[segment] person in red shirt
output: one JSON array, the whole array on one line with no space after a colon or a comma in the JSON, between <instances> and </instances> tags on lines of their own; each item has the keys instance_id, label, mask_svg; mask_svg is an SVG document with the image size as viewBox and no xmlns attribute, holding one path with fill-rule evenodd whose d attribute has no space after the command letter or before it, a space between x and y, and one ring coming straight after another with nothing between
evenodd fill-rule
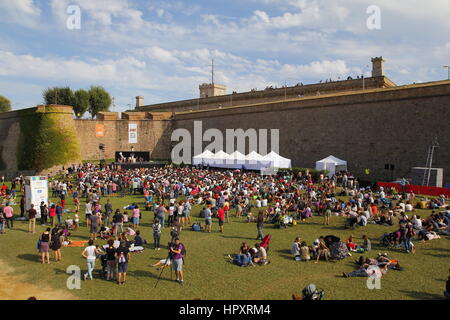
<instances>
[{"instance_id":1,"label":"person in red shirt","mask_svg":"<svg viewBox=\"0 0 450 320\"><path fill-rule=\"evenodd\" d=\"M219 209L217 214L218 216L218 220L219 224L220 232L223 233L223 228L225 216L225 212L222 205Z\"/></svg>"},{"instance_id":2,"label":"person in red shirt","mask_svg":"<svg viewBox=\"0 0 450 320\"><path fill-rule=\"evenodd\" d=\"M376 204L372 204L371 208L372 212L372 214L374 217L377 216L378 209Z\"/></svg>"}]
</instances>

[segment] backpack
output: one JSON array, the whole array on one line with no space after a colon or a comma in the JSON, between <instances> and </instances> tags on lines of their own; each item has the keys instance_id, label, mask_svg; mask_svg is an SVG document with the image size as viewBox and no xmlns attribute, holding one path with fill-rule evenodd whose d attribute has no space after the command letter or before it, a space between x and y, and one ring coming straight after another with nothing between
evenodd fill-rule
<instances>
[{"instance_id":1,"label":"backpack","mask_svg":"<svg viewBox=\"0 0 450 320\"><path fill-rule=\"evenodd\" d=\"M186 256L187 252L184 244L182 243L180 243L182 246L181 254L183 259L183 261Z\"/></svg>"}]
</instances>

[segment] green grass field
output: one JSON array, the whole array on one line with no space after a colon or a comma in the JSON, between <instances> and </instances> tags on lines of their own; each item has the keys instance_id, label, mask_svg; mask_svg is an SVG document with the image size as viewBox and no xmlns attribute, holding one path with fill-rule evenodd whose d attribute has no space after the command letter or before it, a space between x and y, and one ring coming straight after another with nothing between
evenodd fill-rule
<instances>
[{"instance_id":1,"label":"green grass field","mask_svg":"<svg viewBox=\"0 0 450 320\"><path fill-rule=\"evenodd\" d=\"M388 250L379 247L380 234L393 231L397 226L391 227L372 225L351 230L343 229L344 217L332 217L330 226L323 226L321 217L310 218L306 223L284 229L276 229L271 225L265 225L264 232L273 235L268 254L272 264L264 266L241 268L228 262L227 255L236 253L244 240L253 246L257 234L256 225L234 217L225 226L224 234L219 233L217 221L213 221L213 234L183 230L180 238L187 248L187 256L185 262L185 283L183 287L171 280L169 269L164 270L160 283L154 288L160 272L147 266L167 256L166 246L169 239L169 228L164 228L161 240L162 251L153 250L151 228L153 212L143 211L141 234L150 243L142 254L133 254L129 265L127 283L123 287L100 278L101 263L98 259L93 281L81 281L81 290L70 290L72 294L82 299L241 299L291 299L291 294L300 292L302 288L312 283L325 290L327 299L442 299L449 268L450 248L450 239L446 237L426 243L415 242L417 250L416 255L409 255L400 250ZM361 242L361 236L366 233L372 241L373 250L366 255L373 257L379 252L388 252L392 258L398 258L405 271L389 271L381 280L381 290L369 290L366 285L366 278L343 278L341 273L355 270L354 259L360 257L358 253L339 262L295 262L289 250L295 237L299 236L309 244L321 235L325 236L330 234L345 238L352 234ZM77 265L86 270L85 260L81 256L82 248L62 248L62 261L42 265L36 247L37 239L44 228L38 224L36 235L27 233L28 222L15 221L15 228L0 236L0 259L13 269L15 273L23 275L27 283L70 291L66 287L67 277L66 270L69 265ZM133 202L143 203L143 196L128 196L123 198L111 197L113 208L121 208ZM72 240L88 240L88 231L84 223L84 215L80 215L81 227L77 233L73 233ZM194 205L191 215L203 224L203 219L197 218L200 208ZM431 210L418 210L422 216L428 215ZM72 208L72 200L69 196L66 208ZM96 244L105 244L103 240L97 240ZM15 214L21 212L16 205Z\"/></svg>"}]
</instances>

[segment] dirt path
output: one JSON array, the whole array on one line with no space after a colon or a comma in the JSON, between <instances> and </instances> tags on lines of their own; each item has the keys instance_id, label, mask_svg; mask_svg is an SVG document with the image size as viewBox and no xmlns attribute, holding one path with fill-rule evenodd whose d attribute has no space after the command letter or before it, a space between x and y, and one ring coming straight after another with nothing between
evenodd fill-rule
<instances>
[{"instance_id":1,"label":"dirt path","mask_svg":"<svg viewBox=\"0 0 450 320\"><path fill-rule=\"evenodd\" d=\"M33 295L38 300L75 300L78 298L64 290L56 290L49 287L40 287L26 283L23 276L18 276L14 274L14 269L7 265L2 261L0 261L0 300L26 300Z\"/></svg>"}]
</instances>

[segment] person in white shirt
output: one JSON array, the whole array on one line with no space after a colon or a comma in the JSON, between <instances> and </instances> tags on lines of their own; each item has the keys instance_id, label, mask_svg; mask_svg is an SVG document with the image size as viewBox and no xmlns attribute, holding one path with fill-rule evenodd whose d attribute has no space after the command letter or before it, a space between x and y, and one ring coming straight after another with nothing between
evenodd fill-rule
<instances>
[{"instance_id":1,"label":"person in white shirt","mask_svg":"<svg viewBox=\"0 0 450 320\"><path fill-rule=\"evenodd\" d=\"M94 246L94 242L91 238L88 243L88 247L86 247L82 253L82 257L86 258L88 271L85 275L84 273L84 279L86 280L88 276L92 281L93 279L92 272L95 268L95 263L97 255L101 252Z\"/></svg>"}]
</instances>

